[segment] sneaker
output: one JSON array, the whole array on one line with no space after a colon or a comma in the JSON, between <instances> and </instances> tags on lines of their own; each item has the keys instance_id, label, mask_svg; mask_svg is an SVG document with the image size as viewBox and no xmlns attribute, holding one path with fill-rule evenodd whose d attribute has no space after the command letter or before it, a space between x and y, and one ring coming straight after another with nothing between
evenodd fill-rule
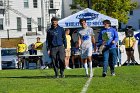
<instances>
[{"instance_id":1,"label":"sneaker","mask_svg":"<svg viewBox=\"0 0 140 93\"><path fill-rule=\"evenodd\" d=\"M65 69L72 69L70 67L66 67Z\"/></svg>"},{"instance_id":2,"label":"sneaker","mask_svg":"<svg viewBox=\"0 0 140 93\"><path fill-rule=\"evenodd\" d=\"M41 66L40 69L45 69L47 67L45 66Z\"/></svg>"},{"instance_id":3,"label":"sneaker","mask_svg":"<svg viewBox=\"0 0 140 93\"><path fill-rule=\"evenodd\" d=\"M65 78L65 75L62 75L59 77L64 78Z\"/></svg>"},{"instance_id":4,"label":"sneaker","mask_svg":"<svg viewBox=\"0 0 140 93\"><path fill-rule=\"evenodd\" d=\"M115 76L115 75L114 71L112 74L111 72L111 76Z\"/></svg>"},{"instance_id":5,"label":"sneaker","mask_svg":"<svg viewBox=\"0 0 140 93\"><path fill-rule=\"evenodd\" d=\"M49 69L48 65L47 67L46 65L45 69Z\"/></svg>"},{"instance_id":6,"label":"sneaker","mask_svg":"<svg viewBox=\"0 0 140 93\"><path fill-rule=\"evenodd\" d=\"M106 77L106 73L104 72L102 75L102 77Z\"/></svg>"},{"instance_id":7,"label":"sneaker","mask_svg":"<svg viewBox=\"0 0 140 93\"><path fill-rule=\"evenodd\" d=\"M121 64L119 64L119 67L121 67Z\"/></svg>"},{"instance_id":8,"label":"sneaker","mask_svg":"<svg viewBox=\"0 0 140 93\"><path fill-rule=\"evenodd\" d=\"M55 75L54 78L58 78L60 77Z\"/></svg>"}]
</instances>

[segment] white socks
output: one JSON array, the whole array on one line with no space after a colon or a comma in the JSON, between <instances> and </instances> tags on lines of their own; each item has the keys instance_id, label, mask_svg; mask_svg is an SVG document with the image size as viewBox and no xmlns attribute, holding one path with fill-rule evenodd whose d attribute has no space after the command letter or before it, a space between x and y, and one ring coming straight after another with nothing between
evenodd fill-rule
<instances>
[{"instance_id":1,"label":"white socks","mask_svg":"<svg viewBox=\"0 0 140 93\"><path fill-rule=\"evenodd\" d=\"M87 76L88 74L88 70L87 63L84 63L84 66L85 70Z\"/></svg>"},{"instance_id":2,"label":"white socks","mask_svg":"<svg viewBox=\"0 0 140 93\"><path fill-rule=\"evenodd\" d=\"M92 66L92 62L89 62L90 73L90 77L93 77L93 73ZM88 68L87 63L84 63L84 66L87 77L88 75Z\"/></svg>"},{"instance_id":3,"label":"white socks","mask_svg":"<svg viewBox=\"0 0 140 93\"><path fill-rule=\"evenodd\" d=\"M92 62L89 62L90 73L90 77L93 77L93 73L92 66Z\"/></svg>"}]
</instances>

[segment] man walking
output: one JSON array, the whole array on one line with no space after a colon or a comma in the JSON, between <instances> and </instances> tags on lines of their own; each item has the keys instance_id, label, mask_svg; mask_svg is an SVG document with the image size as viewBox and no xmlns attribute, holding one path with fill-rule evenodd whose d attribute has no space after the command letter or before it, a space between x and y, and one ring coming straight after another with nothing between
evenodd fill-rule
<instances>
[{"instance_id":1,"label":"man walking","mask_svg":"<svg viewBox=\"0 0 140 93\"><path fill-rule=\"evenodd\" d=\"M85 19L80 19L80 21L79 21L81 26L83 27L80 29L79 28L79 33L78 42L79 46L81 49L81 58L82 60L81 61L83 62L86 74L87 77L88 75L88 71L87 62L89 62L90 74L91 79L93 77L92 64L92 51L93 53L92 48L92 44L95 46L97 45L95 45L95 41L93 29L87 26L86 21ZM94 46L94 51L96 51L96 47L95 48Z\"/></svg>"},{"instance_id":2,"label":"man walking","mask_svg":"<svg viewBox=\"0 0 140 93\"><path fill-rule=\"evenodd\" d=\"M111 26L111 22L108 20L104 20L103 23L104 27L100 32L98 38L98 40L100 45L104 45L104 48L102 52L103 56L103 71L102 76L105 77L107 73L108 63L109 63L111 74L113 76L115 76L114 67L115 63L117 59L116 45L118 41L118 34L116 30L117 29L112 28Z\"/></svg>"},{"instance_id":3,"label":"man walking","mask_svg":"<svg viewBox=\"0 0 140 93\"><path fill-rule=\"evenodd\" d=\"M65 67L64 61L65 57L65 48L67 47L65 33L64 29L58 25L58 19L54 17L51 19L52 26L51 24L51 28L47 31L47 41L46 39L48 50L48 54L50 54L50 56L51 56L54 69L55 74L55 78L59 78L58 69L60 66L60 74L63 79L64 75L64 71Z\"/></svg>"}]
</instances>

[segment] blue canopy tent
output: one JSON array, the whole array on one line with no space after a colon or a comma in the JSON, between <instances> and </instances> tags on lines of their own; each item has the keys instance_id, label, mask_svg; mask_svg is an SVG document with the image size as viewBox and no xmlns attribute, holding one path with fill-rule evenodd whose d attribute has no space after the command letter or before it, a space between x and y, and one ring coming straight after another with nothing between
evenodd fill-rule
<instances>
[{"instance_id":1,"label":"blue canopy tent","mask_svg":"<svg viewBox=\"0 0 140 93\"><path fill-rule=\"evenodd\" d=\"M78 12L63 19L59 20L58 24L63 27L66 28L76 28L80 27L79 20L79 19L84 18L87 20L87 25L91 27L98 27L103 26L103 25L102 21L107 19L111 21L111 25L114 26L116 26L117 29L118 25L118 20L105 15L91 9L87 8L83 10Z\"/></svg>"}]
</instances>

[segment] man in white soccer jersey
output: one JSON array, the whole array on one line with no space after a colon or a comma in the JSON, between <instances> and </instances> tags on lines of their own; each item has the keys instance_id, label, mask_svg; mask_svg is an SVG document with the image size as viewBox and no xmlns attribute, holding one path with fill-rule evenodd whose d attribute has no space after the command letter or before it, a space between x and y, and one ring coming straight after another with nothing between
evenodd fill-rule
<instances>
[{"instance_id":1,"label":"man in white soccer jersey","mask_svg":"<svg viewBox=\"0 0 140 93\"><path fill-rule=\"evenodd\" d=\"M78 34L79 32L78 43L81 50L81 54L82 62L83 62L86 74L86 76L89 76L88 73L88 69L87 62L89 62L90 74L90 77L93 77L92 64L92 54L93 50L92 47L93 45L96 46L94 35L93 29L87 26L86 21L85 19L80 19L80 21L79 21L81 26L83 27L78 30L79 31ZM96 47L94 47L94 51L96 51Z\"/></svg>"}]
</instances>

